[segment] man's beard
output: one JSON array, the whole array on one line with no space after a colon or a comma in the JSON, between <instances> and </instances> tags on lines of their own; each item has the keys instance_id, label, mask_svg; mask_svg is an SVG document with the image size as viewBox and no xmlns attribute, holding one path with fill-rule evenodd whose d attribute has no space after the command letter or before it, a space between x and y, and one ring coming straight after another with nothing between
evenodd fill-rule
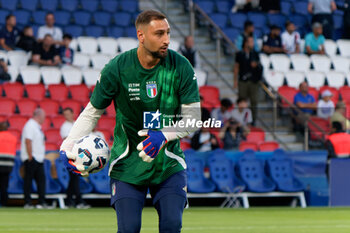
<instances>
[{"instance_id":1,"label":"man's beard","mask_svg":"<svg viewBox=\"0 0 350 233\"><path fill-rule=\"evenodd\" d=\"M163 59L164 58L167 56L168 51L167 50L163 53L162 53L158 51L154 52L150 51L151 55L155 58Z\"/></svg>"}]
</instances>

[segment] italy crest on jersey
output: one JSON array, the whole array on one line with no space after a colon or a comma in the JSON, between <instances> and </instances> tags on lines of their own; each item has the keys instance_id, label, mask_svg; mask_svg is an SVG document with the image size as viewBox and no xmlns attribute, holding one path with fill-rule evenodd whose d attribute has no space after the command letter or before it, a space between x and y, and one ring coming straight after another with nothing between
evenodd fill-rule
<instances>
[{"instance_id":1,"label":"italy crest on jersey","mask_svg":"<svg viewBox=\"0 0 350 233\"><path fill-rule=\"evenodd\" d=\"M157 84L147 84L146 86L147 96L151 98L152 98L156 97L157 93Z\"/></svg>"}]
</instances>

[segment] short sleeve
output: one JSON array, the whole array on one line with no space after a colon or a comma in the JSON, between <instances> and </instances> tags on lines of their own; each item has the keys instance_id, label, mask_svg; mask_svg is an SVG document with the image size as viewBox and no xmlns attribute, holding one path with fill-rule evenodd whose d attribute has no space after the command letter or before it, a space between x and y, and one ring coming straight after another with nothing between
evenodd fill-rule
<instances>
[{"instance_id":1,"label":"short sleeve","mask_svg":"<svg viewBox=\"0 0 350 233\"><path fill-rule=\"evenodd\" d=\"M33 140L34 138L34 131L30 124L31 123L27 123L25 126L25 128L23 130L23 135L24 139L28 139Z\"/></svg>"},{"instance_id":2,"label":"short sleeve","mask_svg":"<svg viewBox=\"0 0 350 233\"><path fill-rule=\"evenodd\" d=\"M39 27L38 31L38 35L37 38L39 39L43 39L45 35L44 36L45 31L44 33L44 28L43 27Z\"/></svg>"},{"instance_id":3,"label":"short sleeve","mask_svg":"<svg viewBox=\"0 0 350 233\"><path fill-rule=\"evenodd\" d=\"M118 73L118 69L113 59L109 64L107 64L101 72L93 92L90 101L93 106L98 109L103 109L107 108L118 93L119 91L119 86L117 74Z\"/></svg>"},{"instance_id":4,"label":"short sleeve","mask_svg":"<svg viewBox=\"0 0 350 233\"><path fill-rule=\"evenodd\" d=\"M311 36L309 33L307 36L306 34L305 41L305 46L311 46Z\"/></svg>"},{"instance_id":5,"label":"short sleeve","mask_svg":"<svg viewBox=\"0 0 350 233\"><path fill-rule=\"evenodd\" d=\"M294 97L294 99L293 104L297 104L298 101L299 103L299 96L297 93Z\"/></svg>"},{"instance_id":6,"label":"short sleeve","mask_svg":"<svg viewBox=\"0 0 350 233\"><path fill-rule=\"evenodd\" d=\"M198 86L197 82L197 78L192 67L188 61L184 59L180 61L184 64L183 65L182 70L180 74L181 76L181 80L180 84L179 93L180 103L183 104L187 104L196 102L200 102Z\"/></svg>"}]
</instances>

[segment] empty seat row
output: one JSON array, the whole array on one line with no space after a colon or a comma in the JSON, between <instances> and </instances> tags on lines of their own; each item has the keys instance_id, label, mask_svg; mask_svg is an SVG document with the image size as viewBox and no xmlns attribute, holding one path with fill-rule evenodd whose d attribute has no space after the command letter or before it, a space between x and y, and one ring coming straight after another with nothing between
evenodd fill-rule
<instances>
[{"instance_id":1,"label":"empty seat row","mask_svg":"<svg viewBox=\"0 0 350 233\"><path fill-rule=\"evenodd\" d=\"M90 12L94 12L100 10L111 12L115 12L120 10L133 13L138 11L138 0L0 0L1 8L13 11L17 9L22 9L30 11L40 10L53 11L60 10L64 10L72 12L79 10L84 10Z\"/></svg>"}]
</instances>

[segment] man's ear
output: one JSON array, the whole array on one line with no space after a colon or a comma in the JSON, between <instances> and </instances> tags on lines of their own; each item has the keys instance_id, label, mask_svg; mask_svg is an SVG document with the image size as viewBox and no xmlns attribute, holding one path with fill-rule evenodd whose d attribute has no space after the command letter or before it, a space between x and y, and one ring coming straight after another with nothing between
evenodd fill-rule
<instances>
[{"instance_id":1,"label":"man's ear","mask_svg":"<svg viewBox=\"0 0 350 233\"><path fill-rule=\"evenodd\" d=\"M137 29L137 35L138 39L142 44L144 41L144 31L140 29Z\"/></svg>"}]
</instances>

